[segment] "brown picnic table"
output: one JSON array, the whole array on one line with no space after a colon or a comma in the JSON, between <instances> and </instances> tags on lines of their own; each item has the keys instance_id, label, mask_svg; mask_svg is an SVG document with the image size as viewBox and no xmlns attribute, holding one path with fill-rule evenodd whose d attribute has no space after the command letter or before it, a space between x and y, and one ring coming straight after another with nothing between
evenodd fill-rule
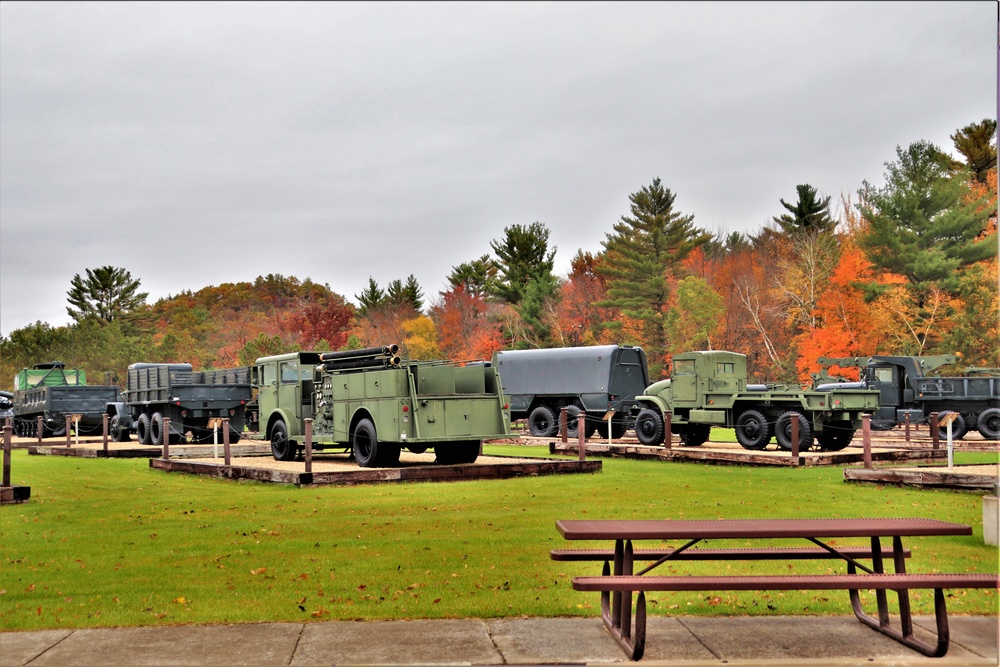
<instances>
[{"instance_id":1,"label":"brown picnic table","mask_svg":"<svg viewBox=\"0 0 1000 667\"><path fill-rule=\"evenodd\" d=\"M557 520L556 529L568 540L613 540L613 549L552 549L550 558L561 561L604 561L602 576L574 577L574 590L600 592L603 622L631 660L642 659L646 635L645 591L772 590L847 590L856 616L863 623L928 656L941 657L948 651L949 637L944 588L997 588L998 578L995 574L968 573L948 574L907 574L905 560L913 555L903 544L903 537L926 536L971 536L971 526L923 518L835 518L831 519L659 520ZM648 574L666 561L795 560L805 559L833 559L846 561L847 574L726 576L652 575ZM913 589L934 589L937 641L933 646L914 637L908 590ZM767 540L788 538L804 539L809 547L692 548L706 540ZM877 617L869 616L862 608L858 590L876 590ZM895 590L898 600L900 629L891 627L886 591ZM635 541L684 541L680 547L664 546L648 549L633 549ZM832 538L868 538L870 546L843 546L831 544ZM632 593L637 594L633 632ZM891 561L893 570L887 573L884 562ZM636 561L650 563L636 570ZM891 537L891 547L880 542Z\"/></svg>"}]
</instances>

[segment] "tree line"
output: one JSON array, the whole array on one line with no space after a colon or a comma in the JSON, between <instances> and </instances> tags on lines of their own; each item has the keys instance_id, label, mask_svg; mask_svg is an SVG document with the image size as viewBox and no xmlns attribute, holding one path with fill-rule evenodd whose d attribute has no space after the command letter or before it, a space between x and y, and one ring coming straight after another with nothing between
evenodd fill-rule
<instances>
[{"instance_id":1,"label":"tree line","mask_svg":"<svg viewBox=\"0 0 1000 667\"><path fill-rule=\"evenodd\" d=\"M357 307L325 285L274 274L241 283L228 283L147 303L139 281L121 268L105 266L74 277L67 295L72 325L56 328L40 321L0 338L0 370L10 377L23 366L58 359L91 372L123 372L130 362L188 362L204 368L251 364L258 356L302 349L353 349L398 341L411 358L489 359L496 350L614 343L640 345L647 351L652 378L668 375L671 354L698 349L728 349L748 354L752 374L759 380L805 382L820 356L957 353L965 366L1000 367L1000 312L998 308L996 120L988 119L959 128L951 137L961 161L925 140L897 148L895 160L885 162L884 186L864 182L855 195L823 196L812 184L797 184L794 197L779 198L772 221L754 233L712 233L698 227L692 214L678 210L675 195L658 177L628 196L628 212L613 224L596 252L576 250L567 276L556 276L549 230L542 222L509 225L484 254L453 266L445 290L429 300L412 274L381 287L373 278L355 296Z\"/></svg>"}]
</instances>

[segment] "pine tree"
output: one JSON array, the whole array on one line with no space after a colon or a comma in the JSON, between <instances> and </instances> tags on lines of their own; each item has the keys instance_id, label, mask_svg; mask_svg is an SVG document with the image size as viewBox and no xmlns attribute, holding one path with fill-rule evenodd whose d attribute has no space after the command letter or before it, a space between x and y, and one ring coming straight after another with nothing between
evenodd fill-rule
<instances>
[{"instance_id":1,"label":"pine tree","mask_svg":"<svg viewBox=\"0 0 1000 667\"><path fill-rule=\"evenodd\" d=\"M536 221L527 226L516 224L505 228L503 241L492 240L490 245L497 257L496 263L498 271L497 279L493 285L493 295L515 306L521 302L526 288L532 281L540 281L543 285L552 283L551 277L556 249L548 250L549 230L541 223Z\"/></svg>"},{"instance_id":2,"label":"pine tree","mask_svg":"<svg viewBox=\"0 0 1000 667\"><path fill-rule=\"evenodd\" d=\"M370 275L368 286L359 294L354 295L360 305L358 311L358 315L362 317L370 311L375 309L384 304L387 298L385 291L380 287L374 279Z\"/></svg>"},{"instance_id":3,"label":"pine tree","mask_svg":"<svg viewBox=\"0 0 1000 667\"><path fill-rule=\"evenodd\" d=\"M148 293L137 292L141 281L132 278L130 272L122 268L105 266L95 269L86 269L87 279L83 279L80 274L76 274L71 282L71 288L67 293L70 306L66 310L75 321L80 322L90 318L95 318L103 322L110 322L130 313L145 304Z\"/></svg>"},{"instance_id":4,"label":"pine tree","mask_svg":"<svg viewBox=\"0 0 1000 667\"><path fill-rule=\"evenodd\" d=\"M609 299L596 305L617 308L628 318L638 320L642 325L642 344L647 353L653 376L662 368L668 348L666 322L669 299L668 276L694 248L711 240L711 235L694 227L692 215L683 215L674 209L675 195L656 178L651 184L630 195L632 217L622 216L602 243L605 249L605 261L598 269L607 281Z\"/></svg>"},{"instance_id":5,"label":"pine tree","mask_svg":"<svg viewBox=\"0 0 1000 667\"><path fill-rule=\"evenodd\" d=\"M836 225L830 213L830 197L821 198L815 188L807 184L796 185L798 199L794 205L788 203L783 199L779 199L780 203L789 212L773 218L783 232L789 234L805 231L826 232L832 232Z\"/></svg>"},{"instance_id":6,"label":"pine tree","mask_svg":"<svg viewBox=\"0 0 1000 667\"><path fill-rule=\"evenodd\" d=\"M996 233L985 234L991 210L974 201L964 201L963 197L968 191L968 173L964 170L954 174L950 170L950 158L929 142L912 143L906 150L897 147L898 162L886 163L885 187L875 188L866 182L861 192L861 212L868 224L867 232L858 237L858 243L873 264L884 270L906 277L918 306L923 294L933 287L952 293L958 288L961 268L996 254Z\"/></svg>"},{"instance_id":7,"label":"pine tree","mask_svg":"<svg viewBox=\"0 0 1000 667\"><path fill-rule=\"evenodd\" d=\"M496 265L487 253L477 259L454 266L451 273L447 278L452 290L460 288L467 294L475 298L483 297L492 290L493 283L496 279L497 271Z\"/></svg>"},{"instance_id":8,"label":"pine tree","mask_svg":"<svg viewBox=\"0 0 1000 667\"><path fill-rule=\"evenodd\" d=\"M997 126L997 121L989 117L979 122L965 126L950 136L956 148L966 159L966 163L972 173L972 177L979 183L985 183L988 171L997 166L997 150L995 142Z\"/></svg>"}]
</instances>

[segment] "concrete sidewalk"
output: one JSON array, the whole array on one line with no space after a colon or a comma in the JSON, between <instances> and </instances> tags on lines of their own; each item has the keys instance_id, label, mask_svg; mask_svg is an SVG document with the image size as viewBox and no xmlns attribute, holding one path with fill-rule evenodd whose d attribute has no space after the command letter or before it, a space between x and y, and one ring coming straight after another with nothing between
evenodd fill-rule
<instances>
[{"instance_id":1,"label":"concrete sidewalk","mask_svg":"<svg viewBox=\"0 0 1000 667\"><path fill-rule=\"evenodd\" d=\"M556 664L629 663L599 618L525 618L362 622L270 623L221 626L191 626L37 631L0 634L0 666L229 665L265 665ZM648 619L646 653L640 664L699 665L800 665L998 665L998 617L949 617L951 647L944 659L927 658L866 627L852 617L652 617ZM934 626L933 616L916 617L916 636L929 641Z\"/></svg>"}]
</instances>

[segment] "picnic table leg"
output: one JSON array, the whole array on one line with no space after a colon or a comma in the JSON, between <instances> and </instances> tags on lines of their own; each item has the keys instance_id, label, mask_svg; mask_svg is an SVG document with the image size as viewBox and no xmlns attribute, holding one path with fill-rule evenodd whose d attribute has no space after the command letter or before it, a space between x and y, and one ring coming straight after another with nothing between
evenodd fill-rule
<instances>
[{"instance_id":1,"label":"picnic table leg","mask_svg":"<svg viewBox=\"0 0 1000 667\"><path fill-rule=\"evenodd\" d=\"M637 600L635 618L635 630L633 639L632 609L631 605L632 593L616 591L612 593L603 590L601 597L602 618L607 628L631 660L640 660L644 652L646 611L645 595L640 591ZM615 543L615 549L613 571L615 575L632 575L634 568L633 546L631 540L618 539ZM606 560L601 572L606 576L612 569Z\"/></svg>"},{"instance_id":2,"label":"picnic table leg","mask_svg":"<svg viewBox=\"0 0 1000 667\"><path fill-rule=\"evenodd\" d=\"M877 619L864 612L857 589L851 589L849 593L853 610L859 621L889 637L929 657L942 657L948 652L950 637L945 599L943 589L935 589L934 598L937 638L934 646L912 636L912 618L907 588L898 590L901 630L890 627L885 590L876 590L879 614ZM894 568L897 573L905 573L904 553L901 538L893 537ZM884 573L879 538L872 537L873 573ZM854 563L848 561L848 574L857 574L857 569Z\"/></svg>"}]
</instances>

